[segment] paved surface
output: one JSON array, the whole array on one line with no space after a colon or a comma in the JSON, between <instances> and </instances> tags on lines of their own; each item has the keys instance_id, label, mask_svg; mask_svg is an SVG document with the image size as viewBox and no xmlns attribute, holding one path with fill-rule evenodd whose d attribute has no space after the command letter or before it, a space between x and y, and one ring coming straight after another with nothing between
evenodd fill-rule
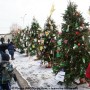
<instances>
[{"instance_id":1,"label":"paved surface","mask_svg":"<svg viewBox=\"0 0 90 90\"><path fill-rule=\"evenodd\" d=\"M17 90L31 90L30 87L27 82L20 74L16 69L14 69L14 73L15 73L17 78L17 82L20 87L21 88L17 88Z\"/></svg>"},{"instance_id":2,"label":"paved surface","mask_svg":"<svg viewBox=\"0 0 90 90\"><path fill-rule=\"evenodd\" d=\"M16 69L14 69L14 73L15 73L18 81L17 82L20 87L21 88L17 87L17 88L13 90L90 90L90 86L89 88L87 84L84 84L76 86L77 85L67 88L66 88L62 86L59 87L61 88L46 88L48 89L43 88L39 88L31 87L30 84L29 86L27 82Z\"/></svg>"}]
</instances>

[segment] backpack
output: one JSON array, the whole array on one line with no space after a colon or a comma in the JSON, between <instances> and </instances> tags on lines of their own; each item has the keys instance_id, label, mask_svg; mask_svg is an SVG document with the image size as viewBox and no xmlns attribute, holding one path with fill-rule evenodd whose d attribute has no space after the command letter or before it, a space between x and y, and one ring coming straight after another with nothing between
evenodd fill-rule
<instances>
[{"instance_id":1,"label":"backpack","mask_svg":"<svg viewBox=\"0 0 90 90\"><path fill-rule=\"evenodd\" d=\"M1 55L2 61L9 61L10 59L9 55L7 53L1 52Z\"/></svg>"},{"instance_id":2,"label":"backpack","mask_svg":"<svg viewBox=\"0 0 90 90\"><path fill-rule=\"evenodd\" d=\"M2 63L1 69L0 74L1 72L0 79L0 83L4 84L5 83L10 82L13 76L13 66L8 62L4 62L6 63Z\"/></svg>"}]
</instances>

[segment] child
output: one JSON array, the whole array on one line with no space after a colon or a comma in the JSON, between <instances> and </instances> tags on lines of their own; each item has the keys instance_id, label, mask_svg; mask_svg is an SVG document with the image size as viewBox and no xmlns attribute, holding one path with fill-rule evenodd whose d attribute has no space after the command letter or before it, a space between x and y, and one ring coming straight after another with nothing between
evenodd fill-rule
<instances>
[{"instance_id":1,"label":"child","mask_svg":"<svg viewBox=\"0 0 90 90\"><path fill-rule=\"evenodd\" d=\"M1 55L2 59L0 63L0 90L11 90L11 84L10 83L13 76L13 66L10 64L9 59L10 59L8 54L4 53L3 54L4 58L2 57L2 53Z\"/></svg>"},{"instance_id":2,"label":"child","mask_svg":"<svg viewBox=\"0 0 90 90\"><path fill-rule=\"evenodd\" d=\"M14 54L15 48L13 42L10 42L8 45L8 49L9 53L11 56L11 60L12 60L16 59L14 58Z\"/></svg>"}]
</instances>

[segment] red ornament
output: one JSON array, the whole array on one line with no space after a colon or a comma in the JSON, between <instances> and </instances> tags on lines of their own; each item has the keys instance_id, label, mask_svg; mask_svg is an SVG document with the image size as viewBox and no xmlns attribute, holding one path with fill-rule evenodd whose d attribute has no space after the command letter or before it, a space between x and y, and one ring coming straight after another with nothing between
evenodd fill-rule
<instances>
[{"instance_id":1,"label":"red ornament","mask_svg":"<svg viewBox=\"0 0 90 90\"><path fill-rule=\"evenodd\" d=\"M80 46L80 43L78 43L78 46Z\"/></svg>"},{"instance_id":2,"label":"red ornament","mask_svg":"<svg viewBox=\"0 0 90 90\"><path fill-rule=\"evenodd\" d=\"M58 32L59 35L63 34L61 33L63 32Z\"/></svg>"},{"instance_id":3,"label":"red ornament","mask_svg":"<svg viewBox=\"0 0 90 90\"><path fill-rule=\"evenodd\" d=\"M50 41L54 43L56 41L54 39L50 39L52 40Z\"/></svg>"},{"instance_id":4,"label":"red ornament","mask_svg":"<svg viewBox=\"0 0 90 90\"><path fill-rule=\"evenodd\" d=\"M89 67L87 67L85 76L89 79L90 79L90 62L88 66Z\"/></svg>"},{"instance_id":5,"label":"red ornament","mask_svg":"<svg viewBox=\"0 0 90 90\"><path fill-rule=\"evenodd\" d=\"M75 32L77 36L78 35L81 33L78 31Z\"/></svg>"}]
</instances>

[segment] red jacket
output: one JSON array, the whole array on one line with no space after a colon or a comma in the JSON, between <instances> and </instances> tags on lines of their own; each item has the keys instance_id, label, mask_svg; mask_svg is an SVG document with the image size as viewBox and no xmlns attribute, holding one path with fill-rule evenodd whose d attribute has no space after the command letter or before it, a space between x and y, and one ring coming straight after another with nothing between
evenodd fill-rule
<instances>
[{"instance_id":1,"label":"red jacket","mask_svg":"<svg viewBox=\"0 0 90 90\"><path fill-rule=\"evenodd\" d=\"M86 70L86 74L85 74L87 78L89 78L90 80L90 62Z\"/></svg>"}]
</instances>

